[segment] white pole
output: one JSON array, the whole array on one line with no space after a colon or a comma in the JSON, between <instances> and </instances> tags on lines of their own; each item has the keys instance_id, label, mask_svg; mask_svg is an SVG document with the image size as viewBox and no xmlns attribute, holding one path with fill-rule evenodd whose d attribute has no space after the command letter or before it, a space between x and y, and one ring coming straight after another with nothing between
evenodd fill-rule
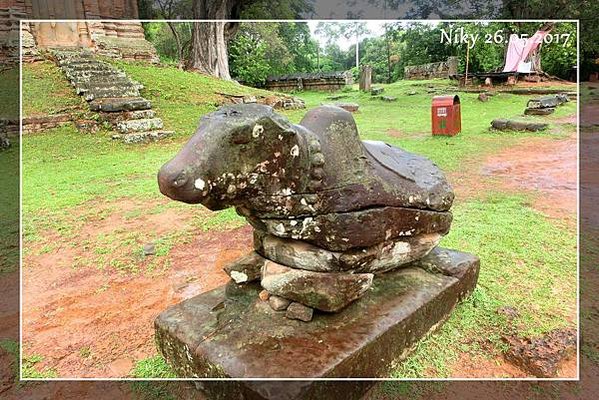
<instances>
[{"instance_id":1,"label":"white pole","mask_svg":"<svg viewBox=\"0 0 599 400\"><path fill-rule=\"evenodd\" d=\"M356 34L356 52L355 56L356 60L356 68L359 69L359 36L357 32Z\"/></svg>"}]
</instances>

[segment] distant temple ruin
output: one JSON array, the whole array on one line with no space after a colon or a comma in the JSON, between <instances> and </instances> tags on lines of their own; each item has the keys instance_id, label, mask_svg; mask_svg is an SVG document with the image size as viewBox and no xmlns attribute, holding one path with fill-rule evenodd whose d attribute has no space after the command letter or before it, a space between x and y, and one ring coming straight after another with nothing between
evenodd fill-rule
<instances>
[{"instance_id":1,"label":"distant temple ruin","mask_svg":"<svg viewBox=\"0 0 599 400\"><path fill-rule=\"evenodd\" d=\"M455 77L457 75L458 63L458 58L451 56L445 61L412 66L406 66L404 69L404 79L422 79L445 78Z\"/></svg>"},{"instance_id":2,"label":"distant temple ruin","mask_svg":"<svg viewBox=\"0 0 599 400\"><path fill-rule=\"evenodd\" d=\"M336 72L298 73L276 76L270 76L266 79L265 88L269 90L284 92L308 90L327 91L334 91L339 90L353 83L353 77L349 71L338 71Z\"/></svg>"},{"instance_id":3,"label":"distant temple ruin","mask_svg":"<svg viewBox=\"0 0 599 400\"><path fill-rule=\"evenodd\" d=\"M88 48L100 55L116 58L157 62L158 58L155 48L145 39L142 25L138 22L101 22L102 19L139 19L137 1L132 0L0 0L0 18L6 22L0 28L0 64L9 64L18 62L19 52L19 19L37 20L68 19L74 21L61 23L51 22L23 22L23 59L28 61L40 58L40 51L49 49Z\"/></svg>"}]
</instances>

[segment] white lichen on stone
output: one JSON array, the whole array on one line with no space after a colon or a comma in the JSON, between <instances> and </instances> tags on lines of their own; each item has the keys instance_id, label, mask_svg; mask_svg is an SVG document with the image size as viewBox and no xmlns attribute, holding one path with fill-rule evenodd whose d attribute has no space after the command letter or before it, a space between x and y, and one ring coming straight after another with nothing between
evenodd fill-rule
<instances>
[{"instance_id":1,"label":"white lichen on stone","mask_svg":"<svg viewBox=\"0 0 599 400\"><path fill-rule=\"evenodd\" d=\"M299 147L296 143L291 149L290 153L292 157L297 157L299 154Z\"/></svg>"},{"instance_id":2,"label":"white lichen on stone","mask_svg":"<svg viewBox=\"0 0 599 400\"><path fill-rule=\"evenodd\" d=\"M275 231L280 234L284 234L285 232L285 228L283 224L281 223L279 223L279 224L275 226Z\"/></svg>"},{"instance_id":3,"label":"white lichen on stone","mask_svg":"<svg viewBox=\"0 0 599 400\"><path fill-rule=\"evenodd\" d=\"M199 178L195 180L194 184L195 188L199 190L203 190L205 186L205 181L200 178Z\"/></svg>"},{"instance_id":4,"label":"white lichen on stone","mask_svg":"<svg viewBox=\"0 0 599 400\"><path fill-rule=\"evenodd\" d=\"M231 271L230 276L236 283L241 283L246 282L248 281L248 277L245 273L237 271Z\"/></svg>"},{"instance_id":5,"label":"white lichen on stone","mask_svg":"<svg viewBox=\"0 0 599 400\"><path fill-rule=\"evenodd\" d=\"M252 133L252 137L257 139L264 130L263 126L258 124L256 124L253 129Z\"/></svg>"}]
</instances>

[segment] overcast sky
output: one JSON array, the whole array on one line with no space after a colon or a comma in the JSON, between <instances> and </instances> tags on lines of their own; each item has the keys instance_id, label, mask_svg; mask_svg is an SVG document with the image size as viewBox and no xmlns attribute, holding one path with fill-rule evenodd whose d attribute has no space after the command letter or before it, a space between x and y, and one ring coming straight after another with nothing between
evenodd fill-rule
<instances>
[{"instance_id":1,"label":"overcast sky","mask_svg":"<svg viewBox=\"0 0 599 400\"><path fill-rule=\"evenodd\" d=\"M360 38L362 39L368 37L375 37L380 36L384 34L384 29L383 25L388 22L396 22L394 21L382 21L365 21L363 22L367 27L370 33ZM319 21L307 21L308 25L310 29L311 33L322 46L326 46L327 42L326 36L316 34L316 29ZM346 40L343 36L336 41L339 46L342 50L346 50L355 43L355 39ZM435 24L438 22L432 21L417 21L421 23L431 24ZM339 23L344 23L340 21Z\"/></svg>"}]
</instances>

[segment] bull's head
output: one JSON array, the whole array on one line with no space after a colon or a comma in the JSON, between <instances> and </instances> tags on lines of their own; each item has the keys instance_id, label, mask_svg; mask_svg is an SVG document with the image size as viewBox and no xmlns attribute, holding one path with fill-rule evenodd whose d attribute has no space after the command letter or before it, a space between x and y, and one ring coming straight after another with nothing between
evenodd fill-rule
<instances>
[{"instance_id":1,"label":"bull's head","mask_svg":"<svg viewBox=\"0 0 599 400\"><path fill-rule=\"evenodd\" d=\"M275 113L271 107L255 104L242 104L224 107L202 118L194 135L175 157L161 168L158 175L160 191L172 199L189 203L200 203L212 210L222 209L232 205L239 205L250 196L286 194L298 190L299 181L301 180L305 148L295 126L283 117Z\"/></svg>"}]
</instances>

